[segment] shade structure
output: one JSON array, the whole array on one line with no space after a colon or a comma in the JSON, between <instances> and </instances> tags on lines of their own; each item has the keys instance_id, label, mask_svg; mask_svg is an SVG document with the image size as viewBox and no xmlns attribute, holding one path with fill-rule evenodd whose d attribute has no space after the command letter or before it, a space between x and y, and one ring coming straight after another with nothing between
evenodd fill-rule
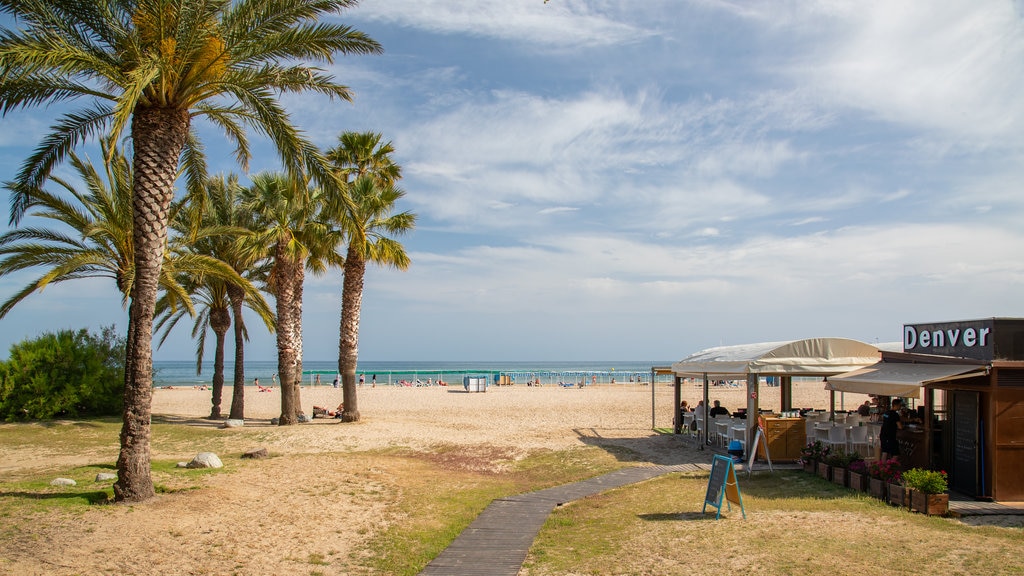
<instances>
[{"instance_id":1,"label":"shade structure","mask_svg":"<svg viewBox=\"0 0 1024 576\"><path fill-rule=\"evenodd\" d=\"M879 346L844 338L812 338L808 339L715 347L697 352L672 365L673 372L680 376L699 376L707 373L711 377L733 377L746 374L789 376L829 376L846 372L875 364L880 360Z\"/></svg>"},{"instance_id":2,"label":"shade structure","mask_svg":"<svg viewBox=\"0 0 1024 576\"><path fill-rule=\"evenodd\" d=\"M920 390L923 385L938 381L970 377L987 374L987 366L952 364L927 364L880 362L874 365L828 378L826 389L837 391L899 397L920 397Z\"/></svg>"}]
</instances>

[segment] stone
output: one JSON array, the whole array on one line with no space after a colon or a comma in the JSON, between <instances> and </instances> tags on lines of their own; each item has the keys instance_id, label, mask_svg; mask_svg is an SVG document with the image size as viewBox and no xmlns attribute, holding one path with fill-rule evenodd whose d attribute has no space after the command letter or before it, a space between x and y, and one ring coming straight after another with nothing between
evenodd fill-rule
<instances>
[{"instance_id":1,"label":"stone","mask_svg":"<svg viewBox=\"0 0 1024 576\"><path fill-rule=\"evenodd\" d=\"M244 419L227 419L222 426L222 428L229 428L244 427Z\"/></svg>"},{"instance_id":2,"label":"stone","mask_svg":"<svg viewBox=\"0 0 1024 576\"><path fill-rule=\"evenodd\" d=\"M178 462L176 465L177 468L187 468L188 466L188 462L180 461L182 462Z\"/></svg>"},{"instance_id":3,"label":"stone","mask_svg":"<svg viewBox=\"0 0 1024 576\"><path fill-rule=\"evenodd\" d=\"M259 449L253 450L246 452L242 454L241 458L246 459L261 459L269 457L269 451L265 448L261 448Z\"/></svg>"},{"instance_id":4,"label":"stone","mask_svg":"<svg viewBox=\"0 0 1024 576\"><path fill-rule=\"evenodd\" d=\"M75 480L67 478L56 478L50 482L50 485L55 486L75 486L78 484Z\"/></svg>"},{"instance_id":5,"label":"stone","mask_svg":"<svg viewBox=\"0 0 1024 576\"><path fill-rule=\"evenodd\" d=\"M224 466L217 455L211 452L203 452L198 454L195 458L187 464L187 467L191 469L200 468L220 468Z\"/></svg>"},{"instance_id":6,"label":"stone","mask_svg":"<svg viewBox=\"0 0 1024 576\"><path fill-rule=\"evenodd\" d=\"M297 421L300 423L305 423L310 421L310 418L304 413L299 413L297 417Z\"/></svg>"},{"instance_id":7,"label":"stone","mask_svg":"<svg viewBox=\"0 0 1024 576\"><path fill-rule=\"evenodd\" d=\"M275 425L275 426L279 424L279 418L275 417L270 420L271 425Z\"/></svg>"},{"instance_id":8,"label":"stone","mask_svg":"<svg viewBox=\"0 0 1024 576\"><path fill-rule=\"evenodd\" d=\"M113 480L117 480L117 474L115 473L103 472L105 473L98 473L95 478L95 482L101 482Z\"/></svg>"}]
</instances>

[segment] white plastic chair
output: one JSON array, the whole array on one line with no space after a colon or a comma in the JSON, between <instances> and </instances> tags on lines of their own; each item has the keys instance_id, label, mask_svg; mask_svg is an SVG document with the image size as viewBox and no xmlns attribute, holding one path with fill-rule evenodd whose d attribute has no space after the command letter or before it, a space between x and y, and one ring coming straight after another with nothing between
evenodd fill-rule
<instances>
[{"instance_id":1,"label":"white plastic chair","mask_svg":"<svg viewBox=\"0 0 1024 576\"><path fill-rule=\"evenodd\" d=\"M736 441L740 442L742 449L746 452L746 424L733 424L729 429L729 441Z\"/></svg>"},{"instance_id":2,"label":"white plastic chair","mask_svg":"<svg viewBox=\"0 0 1024 576\"><path fill-rule=\"evenodd\" d=\"M868 438L869 426L854 426L850 428L850 450L858 452L863 457L873 454L872 445Z\"/></svg>"},{"instance_id":3,"label":"white plastic chair","mask_svg":"<svg viewBox=\"0 0 1024 576\"><path fill-rule=\"evenodd\" d=\"M828 429L828 438L826 442L831 448L842 447L845 451L847 448L847 427L842 425L836 425Z\"/></svg>"}]
</instances>

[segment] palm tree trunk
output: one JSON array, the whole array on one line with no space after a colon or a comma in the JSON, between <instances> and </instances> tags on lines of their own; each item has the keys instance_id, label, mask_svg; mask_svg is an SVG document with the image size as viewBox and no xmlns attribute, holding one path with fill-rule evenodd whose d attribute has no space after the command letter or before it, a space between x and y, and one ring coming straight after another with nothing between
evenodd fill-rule
<instances>
[{"instance_id":1,"label":"palm tree trunk","mask_svg":"<svg viewBox=\"0 0 1024 576\"><path fill-rule=\"evenodd\" d=\"M244 301L244 291L238 286L231 284L227 289L232 308L234 340L235 347L234 354L234 373L232 401L229 418L234 419L244 419L244 387L245 383L244 364L244 325L242 319L242 309Z\"/></svg>"},{"instance_id":2,"label":"palm tree trunk","mask_svg":"<svg viewBox=\"0 0 1024 576\"><path fill-rule=\"evenodd\" d=\"M305 268L300 264L296 271L296 283L293 289L294 295L292 317L294 324L291 334L292 348L295 352L294 380L295 384L293 406L297 418L303 412L301 402L302 367L303 355L302 320L302 309Z\"/></svg>"},{"instance_id":3,"label":"palm tree trunk","mask_svg":"<svg viewBox=\"0 0 1024 576\"><path fill-rule=\"evenodd\" d=\"M213 331L217 339L217 348L213 355L213 394L210 400L213 406L210 407L210 419L220 420L220 402L224 395L224 342L227 338L227 328ZM225 310L224 314L226 317L227 313Z\"/></svg>"},{"instance_id":4,"label":"palm tree trunk","mask_svg":"<svg viewBox=\"0 0 1024 576\"><path fill-rule=\"evenodd\" d=\"M274 273L276 282L275 295L277 303L278 327L277 331L278 365L281 387L281 414L279 420L280 425L292 425L297 423L296 391L297 385L295 370L297 362L297 352L294 347L294 330L297 324L293 317L296 307L294 302L296 279L301 271L301 264L292 261L285 249L287 241L279 241L275 250L275 268Z\"/></svg>"},{"instance_id":5,"label":"palm tree trunk","mask_svg":"<svg viewBox=\"0 0 1024 576\"><path fill-rule=\"evenodd\" d=\"M339 354L339 370L342 375L344 408L341 418L343 422L354 422L360 420L356 389L356 375L358 355L358 337L366 262L361 252L350 244L345 261L343 286Z\"/></svg>"},{"instance_id":6,"label":"palm tree trunk","mask_svg":"<svg viewBox=\"0 0 1024 576\"><path fill-rule=\"evenodd\" d=\"M118 479L114 485L115 500L119 502L140 502L155 495L150 468L150 428L152 389L152 332L159 277L167 239L168 208L173 197L179 157L189 130L189 116L186 110L140 107L135 110L132 121L134 183L133 188L133 232L135 276L129 313L129 334L127 346L123 417L117 466Z\"/></svg>"}]
</instances>

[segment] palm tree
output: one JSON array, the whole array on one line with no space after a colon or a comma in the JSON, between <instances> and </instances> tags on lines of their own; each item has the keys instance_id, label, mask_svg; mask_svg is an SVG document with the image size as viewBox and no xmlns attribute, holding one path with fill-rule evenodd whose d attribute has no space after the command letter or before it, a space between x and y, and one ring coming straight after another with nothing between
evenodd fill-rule
<instances>
[{"instance_id":1,"label":"palm tree","mask_svg":"<svg viewBox=\"0 0 1024 576\"><path fill-rule=\"evenodd\" d=\"M235 175L230 175L226 181L223 177L208 181L205 209L209 215L209 222L215 225L235 227L247 232L239 238L221 237L208 249L249 281L265 284L269 274L268 260L247 255L243 247L243 238L250 235L255 229L255 215L243 207L241 198L243 191ZM247 307L256 312L271 331L275 330L275 317L260 292L250 293L249 287L228 281L226 291L230 303L234 329L234 355L233 392L229 419L244 419L244 387L245 383L244 360L245 343L248 339L243 317L243 307Z\"/></svg>"},{"instance_id":2,"label":"palm tree","mask_svg":"<svg viewBox=\"0 0 1024 576\"><path fill-rule=\"evenodd\" d=\"M247 335L241 313L243 304L257 313L271 331L275 328L273 313L259 291L245 276L251 276L254 270L245 266L249 261L240 257L239 237L250 234L249 230L233 226L245 218L237 200L239 188L237 177L233 175L225 180L224 176L208 179L206 202L196 203L178 211L172 226L191 252L219 260L236 272L242 281L237 282L214 275L196 275L183 277L181 283L189 294L199 303L198 314L190 314L194 319L192 335L197 341L197 374L201 374L208 327L215 334L215 350L210 419L219 419L224 381L224 351L227 331L231 326L235 303L231 296L232 289L237 290L237 312L234 316L236 346L234 387L232 411L239 419L244 418L244 355L243 348ZM158 319L155 329L163 332L160 342L161 346L174 327L186 314L187 310L162 297L156 304Z\"/></svg>"},{"instance_id":3,"label":"palm tree","mask_svg":"<svg viewBox=\"0 0 1024 576\"><path fill-rule=\"evenodd\" d=\"M287 171L329 181L318 151L300 135L277 100L277 93L310 91L350 101L349 89L303 61L331 62L335 54L381 52L379 44L347 26L317 21L321 15L337 13L358 3L354 0L0 0L0 10L18 20L18 30L0 29L0 110L4 115L12 110L83 98L92 104L62 115L20 170L11 210L12 224L19 221L27 208L30 190L41 187L55 166L75 145L108 128L116 141L128 129L134 158L133 209L135 260L127 347L124 412L115 496L116 501L142 501L154 495L150 466L150 417L152 386L152 326L169 213L180 162L185 161L192 184L205 181L201 149L192 128L193 117L205 116L235 141L237 159L245 165L250 155L244 125L270 136Z\"/></svg>"},{"instance_id":4,"label":"palm tree","mask_svg":"<svg viewBox=\"0 0 1024 576\"><path fill-rule=\"evenodd\" d=\"M245 206L256 214L258 231L246 240L250 257L261 255L269 257L272 262L268 283L269 290L276 298L278 367L282 399L280 425L297 424L297 417L302 412L299 391L302 374L302 300L305 271L308 266L314 274L322 274L329 265L340 266L342 257L334 248L341 244L342 234L319 221L319 215L325 195L320 188L312 188L284 174L262 173L252 177L252 185L245 192Z\"/></svg>"},{"instance_id":5,"label":"palm tree","mask_svg":"<svg viewBox=\"0 0 1024 576\"><path fill-rule=\"evenodd\" d=\"M392 214L396 202L405 194L393 185L401 176L401 168L390 157L394 150L391 142L381 143L381 134L345 132L339 138L339 146L327 152L327 156L348 186L349 194L354 208L347 210L340 206L332 206L331 213L349 240L343 271L342 306L339 337L339 371L342 375L344 408L341 420L348 422L360 420L356 389L356 375L358 356L358 337L365 272L367 262L394 267L400 270L408 269L410 260L402 245L388 235L401 235L413 230L416 216L409 212Z\"/></svg>"}]
</instances>

